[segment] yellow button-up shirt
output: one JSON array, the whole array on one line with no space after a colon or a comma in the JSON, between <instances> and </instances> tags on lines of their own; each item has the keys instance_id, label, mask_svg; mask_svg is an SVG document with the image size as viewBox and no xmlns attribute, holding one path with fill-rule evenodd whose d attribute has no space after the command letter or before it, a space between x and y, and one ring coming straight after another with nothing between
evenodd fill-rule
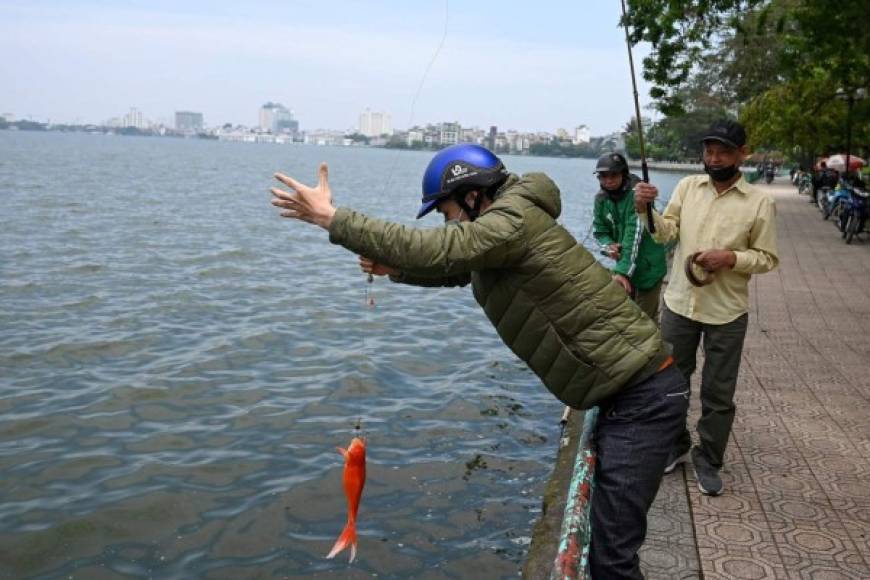
<instances>
[{"instance_id":1,"label":"yellow button-up shirt","mask_svg":"<svg viewBox=\"0 0 870 580\"><path fill-rule=\"evenodd\" d=\"M677 185L663 215L653 211L656 233L651 236L659 243L678 241L669 283L664 298L667 307L677 314L706 324L724 324L732 321L748 311L749 301L748 284L752 274L768 272L777 266L778 261L774 202L771 197L751 185L742 177L726 191L718 194L707 175L696 175L683 178ZM737 257L733 268L716 271L713 283L703 287L695 287L688 281L684 269L686 257L696 252L717 249L733 250Z\"/></svg>"}]
</instances>

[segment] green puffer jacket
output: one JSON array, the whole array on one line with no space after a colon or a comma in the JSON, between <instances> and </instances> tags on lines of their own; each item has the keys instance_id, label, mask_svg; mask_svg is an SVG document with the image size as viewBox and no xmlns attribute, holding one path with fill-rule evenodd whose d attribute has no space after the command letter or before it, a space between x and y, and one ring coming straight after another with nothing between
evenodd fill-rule
<instances>
[{"instance_id":1,"label":"green puffer jacket","mask_svg":"<svg viewBox=\"0 0 870 580\"><path fill-rule=\"evenodd\" d=\"M544 174L533 173L522 176L511 175L487 211L475 220L428 229L412 228L376 219L343 207L336 211L329 232L331 242L404 272L408 282L428 286L461 284L471 279L475 297L503 340L532 369L555 396L574 408L586 409L655 373L668 354L655 323L643 314L623 290L613 282L610 273L555 220L561 212L559 188Z\"/></svg>"},{"instance_id":2,"label":"green puffer jacket","mask_svg":"<svg viewBox=\"0 0 870 580\"><path fill-rule=\"evenodd\" d=\"M615 243L621 244L621 255L612 271L630 279L631 283L639 290L647 290L653 288L663 279L667 272L666 247L655 242L638 218L634 204L634 187L640 179L632 175L629 189L615 196L603 190L596 195L594 203L593 234L601 246L608 246Z\"/></svg>"}]
</instances>

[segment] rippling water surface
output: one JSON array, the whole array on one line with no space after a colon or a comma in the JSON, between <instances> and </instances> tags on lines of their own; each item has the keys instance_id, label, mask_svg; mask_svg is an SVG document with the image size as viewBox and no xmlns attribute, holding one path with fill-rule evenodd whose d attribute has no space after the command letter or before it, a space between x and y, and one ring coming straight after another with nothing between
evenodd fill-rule
<instances>
[{"instance_id":1,"label":"rippling water surface","mask_svg":"<svg viewBox=\"0 0 870 580\"><path fill-rule=\"evenodd\" d=\"M350 253L328 243L324 231L277 217L267 190L277 169L314 183L317 161L329 161L335 202L411 224L428 153L0 131L0 577L80 578L439 577L517 577L556 451L560 406L502 344L466 289L427 290L375 281L375 308L365 306L366 283ZM368 477L359 517L360 552L356 562L323 559L346 520L338 445L347 445L358 417L368 437ZM505 157L512 171L545 170L563 189L564 222L581 239L589 232L593 161ZM659 184L673 184L677 176L659 175Z\"/></svg>"}]
</instances>

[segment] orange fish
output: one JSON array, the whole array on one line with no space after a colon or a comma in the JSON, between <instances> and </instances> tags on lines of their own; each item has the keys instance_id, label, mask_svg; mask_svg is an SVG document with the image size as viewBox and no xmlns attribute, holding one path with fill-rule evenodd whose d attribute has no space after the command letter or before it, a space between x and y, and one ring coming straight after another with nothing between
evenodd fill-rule
<instances>
[{"instance_id":1,"label":"orange fish","mask_svg":"<svg viewBox=\"0 0 870 580\"><path fill-rule=\"evenodd\" d=\"M366 448L364 439L354 437L348 449L336 448L345 457L345 465L343 475L343 484L348 503L348 519L345 527L326 558L332 558L347 547L351 545L350 563L355 559L357 549L356 518L363 489L365 482L366 468L365 452Z\"/></svg>"}]
</instances>

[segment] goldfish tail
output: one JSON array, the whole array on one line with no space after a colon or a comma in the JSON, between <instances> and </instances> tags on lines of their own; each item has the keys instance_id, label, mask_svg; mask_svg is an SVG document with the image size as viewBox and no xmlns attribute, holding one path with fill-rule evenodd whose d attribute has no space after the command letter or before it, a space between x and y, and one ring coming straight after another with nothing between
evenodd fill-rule
<instances>
[{"instance_id":1,"label":"goldfish tail","mask_svg":"<svg viewBox=\"0 0 870 580\"><path fill-rule=\"evenodd\" d=\"M348 520L348 522L329 553L325 558L330 559L336 556L340 552L350 545L351 549L350 559L349 562L353 562L356 556L357 548L357 539L355 521L353 520Z\"/></svg>"}]
</instances>

